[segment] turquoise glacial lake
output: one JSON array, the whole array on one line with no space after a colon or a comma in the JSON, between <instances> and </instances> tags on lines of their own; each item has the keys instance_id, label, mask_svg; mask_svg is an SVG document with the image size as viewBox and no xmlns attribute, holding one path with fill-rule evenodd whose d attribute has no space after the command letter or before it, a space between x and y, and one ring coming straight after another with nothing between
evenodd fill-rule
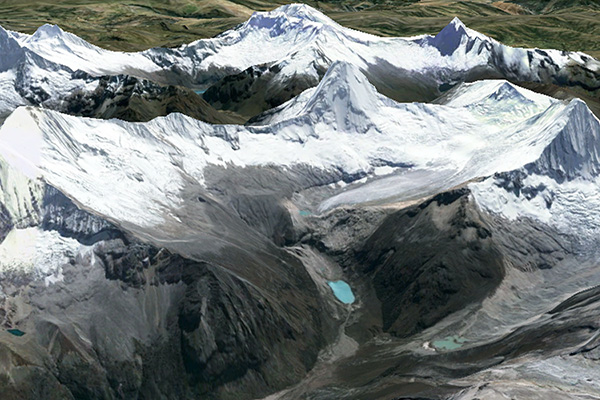
<instances>
[{"instance_id":1,"label":"turquoise glacial lake","mask_svg":"<svg viewBox=\"0 0 600 400\"><path fill-rule=\"evenodd\" d=\"M440 350L454 350L459 348L463 346L466 341L466 339L460 337L456 336L449 336L441 340L433 341L432 344L434 347Z\"/></svg>"},{"instance_id":2,"label":"turquoise glacial lake","mask_svg":"<svg viewBox=\"0 0 600 400\"><path fill-rule=\"evenodd\" d=\"M332 281L328 282L328 284L332 290L336 298L341 302L345 304L351 304L355 301L355 297L350 287L345 281L340 280L338 281Z\"/></svg>"}]
</instances>

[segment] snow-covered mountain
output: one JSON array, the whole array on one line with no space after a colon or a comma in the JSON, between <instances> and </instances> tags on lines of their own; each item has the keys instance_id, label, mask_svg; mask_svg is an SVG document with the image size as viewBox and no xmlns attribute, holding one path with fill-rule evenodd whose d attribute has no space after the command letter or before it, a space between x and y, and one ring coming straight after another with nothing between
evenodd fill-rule
<instances>
[{"instance_id":1,"label":"snow-covered mountain","mask_svg":"<svg viewBox=\"0 0 600 400\"><path fill-rule=\"evenodd\" d=\"M250 94L232 86L231 81L220 82L205 95L212 103L223 104L232 109L242 109L258 99L263 110L280 104L308 87L316 86L332 62L341 61L352 63L361 69L382 93L398 100L429 101L456 83L488 77L516 80L596 87L600 64L591 57L582 53L548 50L511 48L466 27L456 18L435 36L423 36L408 38L382 38L343 27L320 12L306 5L289 4L268 12L257 12L245 23L212 39L202 39L175 49L156 48L139 53L114 52L98 48L56 26L45 25L32 35L5 31L3 43L12 38L21 47L51 62L64 66L73 71L80 70L92 76L126 74L163 83L182 84L204 89L225 77L237 74L247 77L242 82ZM247 102L242 105L230 103Z\"/></svg>"},{"instance_id":2,"label":"snow-covered mountain","mask_svg":"<svg viewBox=\"0 0 600 400\"><path fill-rule=\"evenodd\" d=\"M586 54L553 50L513 49L466 27L456 18L437 35L406 38L382 38L343 27L312 7L302 4L289 4L268 12L257 12L245 23L212 39L202 39L175 49L153 49L138 53L114 52L97 47L55 25L43 25L32 35L15 32L5 32L22 47L54 63L64 65L73 70L81 70L93 76L124 74L145 77L154 75L166 67L173 67L196 78L198 85L225 73L240 72L252 66L277 63L286 77L298 73L320 77L313 63L323 62L317 54L328 58L331 62L340 60L350 62L364 70L382 63L404 71L432 73L434 79L442 79L446 73L470 71L479 68L499 69L515 78L534 80L545 79L571 65L581 65L592 71L598 71L598 63Z\"/></svg>"},{"instance_id":3,"label":"snow-covered mountain","mask_svg":"<svg viewBox=\"0 0 600 400\"><path fill-rule=\"evenodd\" d=\"M100 48L91 44L71 33L64 31L56 25L45 24L38 28L33 35L14 32L7 32L22 47L53 63L63 65L74 71L79 70L93 76L114 75L129 75L145 77L159 70L158 66L139 53L128 53L111 51Z\"/></svg>"},{"instance_id":4,"label":"snow-covered mountain","mask_svg":"<svg viewBox=\"0 0 600 400\"><path fill-rule=\"evenodd\" d=\"M381 177L363 186L343 191L324 201L319 207L323 210L342 204L388 200L403 201L423 198L475 179L522 168L557 182L581 179L594 180L597 175L600 126L585 104L577 99L567 104L499 80L481 81L460 86L448 96L443 104L397 103L378 93L356 66L338 61L333 64L319 85L276 109L259 125L245 127L232 125L213 126L176 113L144 124L83 119L32 108L20 108L8 119L0 132L1 154L14 165L21 165L30 177L40 177L85 206L110 219L145 226L155 226L172 219L172 213L182 202L181 194L188 178L209 187L207 168L278 168L283 171L307 167L329 177L329 184L340 180L349 183L371 177ZM102 182L110 182L110 191Z\"/></svg>"},{"instance_id":5,"label":"snow-covered mountain","mask_svg":"<svg viewBox=\"0 0 600 400\"><path fill-rule=\"evenodd\" d=\"M0 53L2 57L0 64L0 85L3 89L0 101L0 120L4 118L17 107L23 105L42 105L46 107L65 111L68 106L66 98L77 93L82 97L92 97L93 93L100 85L102 75L122 75L128 72L137 72L136 77L158 68L141 55L112 52L95 47L74 35L63 31L57 26L43 25L32 35L8 31L0 27ZM112 92L119 92L117 88Z\"/></svg>"},{"instance_id":6,"label":"snow-covered mountain","mask_svg":"<svg viewBox=\"0 0 600 400\"><path fill-rule=\"evenodd\" d=\"M74 76L73 71L66 67L51 62L21 46L11 33L0 28L0 50L2 57L0 68L0 86L2 90L2 96L0 100L0 119L4 119L17 107L23 105L57 102L64 96L75 91L85 89L89 83L85 78Z\"/></svg>"},{"instance_id":7,"label":"snow-covered mountain","mask_svg":"<svg viewBox=\"0 0 600 400\"><path fill-rule=\"evenodd\" d=\"M313 62L321 62L314 54L322 54L330 60L350 62L364 70L384 64L407 73L431 74L431 78L442 84L453 78L452 74L469 72L479 68L510 74L507 78L519 78L525 80L539 80L558 73L569 64L579 64L597 72L600 65L592 58L582 53L570 53L553 50L513 49L466 27L456 18L436 36L422 36L410 38L382 38L343 27L320 12L304 4L289 4L268 12L257 12L245 23L212 39L203 39L173 50L163 49L152 49L144 53L161 65L174 66L194 77L201 83L205 74L216 75L220 72L242 71L254 65L271 63L278 65L283 75L290 77L295 74L311 75L315 78L319 78Z\"/></svg>"},{"instance_id":8,"label":"snow-covered mountain","mask_svg":"<svg viewBox=\"0 0 600 400\"><path fill-rule=\"evenodd\" d=\"M332 62L345 61L358 66L383 94L400 101L431 101L441 93L459 82L495 77L516 81L554 83L597 87L600 64L590 56L580 53L509 47L464 26L457 18L435 36L423 36L408 38L383 38L344 28L320 12L306 5L290 4L267 13L256 13L245 23L212 39L204 39L176 49L150 49L145 54L164 68L178 70L181 75L190 77L189 83L205 88L212 84L204 96L211 104L254 116L259 105L264 110L281 104L305 89L316 85ZM214 79L225 77L215 84Z\"/></svg>"},{"instance_id":9,"label":"snow-covered mountain","mask_svg":"<svg viewBox=\"0 0 600 400\"><path fill-rule=\"evenodd\" d=\"M582 53L510 48L469 29L456 18L436 36L382 38L347 29L306 5L291 5L257 14L233 30L177 48L125 53L102 50L54 26L43 26L32 36L0 29L0 119L7 117L0 129L0 373L0 398L72 398L262 398L284 388L272 398L374 398L402 393L413 398L473 398L495 390L503 395L527 387L527 393L558 387L570 396L576 376L594 376L600 297L597 287L585 291L600 278L598 239L600 231L600 122L582 100L561 101L520 87L515 80L598 87L598 62ZM203 96L217 106L254 117L245 125L218 124L243 118L208 107L193 90L211 86ZM598 385L587 379L575 395L600 393ZM510 382L515 364L531 387ZM353 302L347 303L337 289L347 283Z\"/></svg>"},{"instance_id":10,"label":"snow-covered mountain","mask_svg":"<svg viewBox=\"0 0 600 400\"><path fill-rule=\"evenodd\" d=\"M535 160L514 171L491 177L482 182L470 185L476 200L484 208L512 220L527 217L558 227L563 231L576 233L584 241L596 242L600 221L595 211L600 207L600 199L598 195L600 188L600 122L581 100L576 99L571 102L563 112L558 128L558 132Z\"/></svg>"},{"instance_id":11,"label":"snow-covered mountain","mask_svg":"<svg viewBox=\"0 0 600 400\"><path fill-rule=\"evenodd\" d=\"M30 105L39 106L71 114L103 118L117 117L128 120L145 121L172 111L180 111L199 119L220 123L237 121L219 113L189 89L160 85L148 80L119 73L131 70L129 58L134 56L123 53L119 61L111 64L112 53L93 47L75 36L62 31L57 27L43 26L34 35L30 36L4 30L0 27L0 86L2 93L0 100L0 124L16 107ZM105 70L94 69L89 65L102 65L111 75L98 76ZM108 57L110 61L101 63L97 61ZM95 54L87 53L81 49L87 49Z\"/></svg>"}]
</instances>

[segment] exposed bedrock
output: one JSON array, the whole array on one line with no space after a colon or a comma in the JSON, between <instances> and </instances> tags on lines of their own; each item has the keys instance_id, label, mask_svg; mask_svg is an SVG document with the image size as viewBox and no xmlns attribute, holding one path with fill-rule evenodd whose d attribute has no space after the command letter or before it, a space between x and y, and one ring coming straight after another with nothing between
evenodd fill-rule
<instances>
[{"instance_id":1,"label":"exposed bedrock","mask_svg":"<svg viewBox=\"0 0 600 400\"><path fill-rule=\"evenodd\" d=\"M322 221L315 224L316 230L302 239L336 259L366 292L373 290L377 299L366 307L380 307L382 330L398 336L410 336L432 326L454 312L462 310L467 306L479 304L494 293L510 268L525 272L551 268L576 251L569 237L562 236L552 229L529 220L507 221L482 211L472 198L467 188L442 193L420 204L398 210L367 208L360 212L334 210ZM345 242L336 238L345 237Z\"/></svg>"},{"instance_id":2,"label":"exposed bedrock","mask_svg":"<svg viewBox=\"0 0 600 400\"><path fill-rule=\"evenodd\" d=\"M18 338L2 330L0 334L0 347L5 354L1 361L0 391L6 399L69 398L80 399L112 399L255 398L297 382L312 368L322 347L332 338L336 323L328 320L322 311L320 295L299 259L272 245L270 254L257 249L256 261L224 248L221 257L222 263L184 257L171 250L138 239L129 232L76 207L70 200L54 188L47 186L41 206L38 229L56 231L63 237L77 239L82 247L75 253L67 253L61 270L62 280L48 286L36 280L17 282L2 281L3 288L2 323L4 328L17 328L26 334ZM253 279L254 284L232 272L231 265L245 271L244 276L250 278L258 260L273 273L268 280Z\"/></svg>"},{"instance_id":3,"label":"exposed bedrock","mask_svg":"<svg viewBox=\"0 0 600 400\"><path fill-rule=\"evenodd\" d=\"M279 69L277 65L260 65L251 67L238 74L226 76L208 88L202 98L217 109L233 111L248 118L259 114L264 111L280 105L291 99L310 87L315 87L326 72L326 68L322 68L318 77L307 75L298 75L291 79L281 82L276 80Z\"/></svg>"},{"instance_id":4,"label":"exposed bedrock","mask_svg":"<svg viewBox=\"0 0 600 400\"><path fill-rule=\"evenodd\" d=\"M72 115L106 119L115 118L135 122L145 122L157 117L167 115L174 112L178 112L203 121L215 124L238 123L244 121L234 114L221 112L216 110L190 89L177 86L162 86L146 80L124 75L118 76L105 76L93 79L98 81L98 85L93 91L81 90L71 93L59 104L54 109Z\"/></svg>"},{"instance_id":5,"label":"exposed bedrock","mask_svg":"<svg viewBox=\"0 0 600 400\"><path fill-rule=\"evenodd\" d=\"M548 88L557 87L584 97L595 113L600 97L598 83L600 79L598 72L581 65L573 64L561 69L543 50L528 50L527 54L531 62L534 58L544 57L534 77L530 71L526 73L513 65L512 60L507 60L504 52L497 49L486 42L477 42L480 47L479 53L483 52L490 53L490 61L488 65L479 65L466 70L441 69L434 71L425 70L421 72L406 70L394 65L383 59L378 59L376 63L370 64L362 71L381 94L400 102L430 102L461 82L474 82L486 79L506 79L535 91L559 98L565 98L563 94ZM249 118L251 123L261 122L260 114L280 105L293 98L306 89L317 86L333 61L323 55L309 68L316 73L285 75L280 64L269 64L253 66L241 72L226 76L210 86L203 95L204 100L219 110L230 110Z\"/></svg>"}]
</instances>

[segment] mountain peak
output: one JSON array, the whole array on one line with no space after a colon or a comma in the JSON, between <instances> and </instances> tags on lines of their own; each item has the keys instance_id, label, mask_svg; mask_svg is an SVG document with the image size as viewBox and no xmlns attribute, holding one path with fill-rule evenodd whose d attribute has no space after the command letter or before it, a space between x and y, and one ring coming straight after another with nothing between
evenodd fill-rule
<instances>
[{"instance_id":1,"label":"mountain peak","mask_svg":"<svg viewBox=\"0 0 600 400\"><path fill-rule=\"evenodd\" d=\"M349 100L356 101L370 100L368 99L377 93L365 76L358 67L353 64L343 61L335 61L330 66L325 75L316 89L315 95L328 97L330 100L340 96L340 89L344 89L347 93ZM360 98L354 98L358 91L360 91Z\"/></svg>"},{"instance_id":2,"label":"mountain peak","mask_svg":"<svg viewBox=\"0 0 600 400\"><path fill-rule=\"evenodd\" d=\"M544 150L539 159L529 167L530 171L550 176L558 182L580 178L591 180L600 174L600 122L587 107L586 103L579 99L573 99L565 111L566 122L558 134Z\"/></svg>"},{"instance_id":3,"label":"mountain peak","mask_svg":"<svg viewBox=\"0 0 600 400\"><path fill-rule=\"evenodd\" d=\"M308 5L304 4L294 3L284 5L272 11L282 13L289 17L299 18L316 22L320 22L333 23L331 19L324 14L318 10Z\"/></svg>"},{"instance_id":4,"label":"mountain peak","mask_svg":"<svg viewBox=\"0 0 600 400\"><path fill-rule=\"evenodd\" d=\"M369 114L375 113L380 101L378 93L358 67L348 62L336 61L329 68L327 72L315 90L311 98L305 106L305 110L326 118L333 118L337 123L338 127L349 128L353 125L362 127Z\"/></svg>"},{"instance_id":5,"label":"mountain peak","mask_svg":"<svg viewBox=\"0 0 600 400\"><path fill-rule=\"evenodd\" d=\"M292 3L277 8L268 12L255 12L244 26L249 26L259 28L273 29L279 27L281 31L284 31L284 24L292 22L296 23L301 22L314 22L327 25L337 25L334 21L319 11L305 4L298 4Z\"/></svg>"},{"instance_id":6,"label":"mountain peak","mask_svg":"<svg viewBox=\"0 0 600 400\"><path fill-rule=\"evenodd\" d=\"M446 93L443 104L450 105L456 107L462 107L479 104L490 101L497 102L508 101L512 104L516 103L523 104L538 103L546 107L550 106L548 104L549 98L543 95L539 95L526 89L517 86L505 80L487 80L483 81L478 81L470 83L464 83L457 86L450 91Z\"/></svg>"},{"instance_id":7,"label":"mountain peak","mask_svg":"<svg viewBox=\"0 0 600 400\"><path fill-rule=\"evenodd\" d=\"M291 3L279 7L274 10L285 13L286 15L300 17L310 17L313 15L324 15L314 8L308 5L300 3Z\"/></svg>"},{"instance_id":8,"label":"mountain peak","mask_svg":"<svg viewBox=\"0 0 600 400\"><path fill-rule=\"evenodd\" d=\"M449 27L453 27L457 30L461 29L466 32L466 27L462 21L457 17L454 17L451 22L446 26Z\"/></svg>"},{"instance_id":9,"label":"mountain peak","mask_svg":"<svg viewBox=\"0 0 600 400\"><path fill-rule=\"evenodd\" d=\"M40 26L32 36L32 38L39 39L44 39L63 36L66 33L57 25L49 24L45 24Z\"/></svg>"},{"instance_id":10,"label":"mountain peak","mask_svg":"<svg viewBox=\"0 0 600 400\"><path fill-rule=\"evenodd\" d=\"M447 56L452 54L460 47L462 43L480 36L475 33L475 32L467 28L458 17L456 17L434 37L429 39L429 44L437 48L443 56Z\"/></svg>"},{"instance_id":11,"label":"mountain peak","mask_svg":"<svg viewBox=\"0 0 600 400\"><path fill-rule=\"evenodd\" d=\"M517 100L528 103L532 103L533 101L524 96L516 86L507 81L505 81L497 87L495 91L489 95L490 99L498 101L506 101Z\"/></svg>"},{"instance_id":12,"label":"mountain peak","mask_svg":"<svg viewBox=\"0 0 600 400\"><path fill-rule=\"evenodd\" d=\"M370 116L377 113L382 101L382 97L371 84L366 77L356 65L342 61L335 61L331 65L317 87L307 90L291 100L263 115L255 121L262 125L271 125L285 121L308 117L313 120L318 120L345 131L364 131L366 126L370 126Z\"/></svg>"},{"instance_id":13,"label":"mountain peak","mask_svg":"<svg viewBox=\"0 0 600 400\"><path fill-rule=\"evenodd\" d=\"M36 31L27 41L26 47L34 47L38 51L47 44L50 44L50 51L53 51L55 46L59 46L70 52L77 48L96 50L96 47L78 36L69 32L63 30L58 25L44 24L37 29ZM52 59L53 57L46 55L43 56L46 58Z\"/></svg>"}]
</instances>

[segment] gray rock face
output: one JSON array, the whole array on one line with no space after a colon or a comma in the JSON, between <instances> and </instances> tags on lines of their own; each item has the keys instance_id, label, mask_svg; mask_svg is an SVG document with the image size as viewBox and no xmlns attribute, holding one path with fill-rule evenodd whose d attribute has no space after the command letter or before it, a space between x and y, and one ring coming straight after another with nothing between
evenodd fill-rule
<instances>
[{"instance_id":1,"label":"gray rock face","mask_svg":"<svg viewBox=\"0 0 600 400\"><path fill-rule=\"evenodd\" d=\"M13 290L4 296L3 327L19 329L26 334L20 338L0 331L0 343L10 355L1 361L5 379L0 380L0 392L12 398L33 399L41 393L42 398L113 399L153 398L176 399L210 396L225 398L254 398L297 381L313 366L331 331L320 310L320 296L299 260L282 252L278 257L260 256L277 274L257 285L239 277L228 269L230 264L244 269L244 258L236 258L235 251L220 257L224 265L188 258L164 248L148 243L104 220L78 208L60 192L48 186L44 194L39 228L58 232L61 236L76 239L87 249L69 256L63 267L64 281L48 286L31 281L20 282L3 280L2 286ZM2 230L8 230L11 224L5 224Z\"/></svg>"},{"instance_id":2,"label":"gray rock face","mask_svg":"<svg viewBox=\"0 0 600 400\"><path fill-rule=\"evenodd\" d=\"M43 199L44 209L43 207L41 222L41 228L45 230L53 230L58 232L64 237L69 237L77 239L81 243L87 245L92 245L97 242L117 238L124 238L123 234L117 227L101 218L81 210L69 199L59 191L50 186L46 186L46 190Z\"/></svg>"},{"instance_id":3,"label":"gray rock face","mask_svg":"<svg viewBox=\"0 0 600 400\"><path fill-rule=\"evenodd\" d=\"M569 111L570 113L569 123L564 127L562 132L557 136L535 164L524 167L529 171L548 175L557 181L572 180L578 177L582 177L586 179L591 179L600 173L600 123L582 101L576 100Z\"/></svg>"},{"instance_id":4,"label":"gray rock face","mask_svg":"<svg viewBox=\"0 0 600 400\"><path fill-rule=\"evenodd\" d=\"M253 66L238 74L226 76L208 88L202 97L215 108L234 111L248 118L256 116L264 111L280 105L296 96L305 90L318 84L320 80L310 75L296 75L293 80L286 80L282 83L276 81L280 71L279 65L269 65ZM323 67L317 67L321 79L327 69Z\"/></svg>"},{"instance_id":5,"label":"gray rock face","mask_svg":"<svg viewBox=\"0 0 600 400\"><path fill-rule=\"evenodd\" d=\"M216 124L239 123L244 120L231 113L229 114L217 111L192 90L183 87L173 86L164 86L145 80L125 75L118 76L106 76L98 78L86 78L99 83L94 91L81 90L68 95L56 109L67 114L106 119L117 118L127 121L138 122L145 122L160 116L165 116L174 112L178 112L206 122Z\"/></svg>"},{"instance_id":6,"label":"gray rock face","mask_svg":"<svg viewBox=\"0 0 600 400\"><path fill-rule=\"evenodd\" d=\"M450 382L463 378L478 391L477 374L493 365L504 365L540 352L552 357L577 351L576 358L594 357L594 328L595 292L589 290L539 314L542 318L530 319L527 312L538 313L535 303L501 323L485 321L487 301L503 301L520 281L513 276L544 276L566 294L573 288L567 271L574 261L573 239L528 220L510 223L479 210L466 188L450 191L408 207L392 208L369 207L339 208L323 215L293 216L278 196L300 202L320 197L313 186L325 178L318 175L303 184L281 179L280 192L268 194L260 176L276 176L257 169L224 176L213 170L210 182L224 188L235 188L235 179L255 178L244 193L203 191L188 187L190 202L178 213L189 216L187 225L200 232L198 214L214 222L224 244L220 251L204 247L215 238L180 243L150 239L137 229L119 227L78 207L59 191L47 186L39 210L40 227L77 240L85 247L68 257L62 270L63 280L47 286L36 280L4 282L0 337L1 362L0 391L10 399L59 398L86 399L128 399L257 398L292 385L280 398L378 398L381 385L414 399L471 395ZM466 348L450 352L423 349L423 343L470 325ZM324 282L341 278L350 283L358 300L352 307L340 307ZM503 335L486 332L494 324L522 324ZM339 266L338 276L323 270L329 264ZM237 243L250 242L251 236L256 244L241 250ZM9 335L7 328L20 329L24 336ZM329 375L309 374L315 367ZM424 381L423 385L410 385L408 379ZM541 337L555 337L548 345Z\"/></svg>"},{"instance_id":7,"label":"gray rock face","mask_svg":"<svg viewBox=\"0 0 600 400\"><path fill-rule=\"evenodd\" d=\"M490 226L483 215L468 201L467 192L459 190L438 196L431 200L411 209L393 214L386 219L366 242L357 255L357 264L363 274L373 276L373 285L382 304L383 330L402 336L409 336L431 326L451 313L461 309L470 302L480 302L498 286L504 275L504 270L502 250L494 241Z\"/></svg>"}]
</instances>

